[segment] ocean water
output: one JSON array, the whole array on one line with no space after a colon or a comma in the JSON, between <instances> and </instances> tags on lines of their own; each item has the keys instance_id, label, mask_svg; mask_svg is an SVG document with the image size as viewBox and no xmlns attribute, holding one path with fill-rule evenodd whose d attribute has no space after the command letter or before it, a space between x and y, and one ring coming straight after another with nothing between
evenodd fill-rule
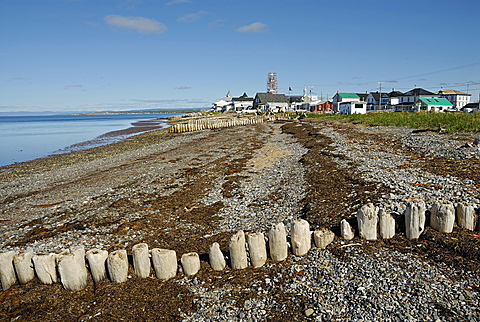
<instances>
[{"instance_id":1,"label":"ocean water","mask_svg":"<svg viewBox=\"0 0 480 322\"><path fill-rule=\"evenodd\" d=\"M167 127L165 122L157 119L179 114L95 114L93 115L38 115L16 116L0 116L0 166L3 166L47 156L53 154L61 153L103 145L124 139L133 134L122 134L117 131L134 127L139 132L146 131L136 123L140 121L153 120L158 128Z\"/></svg>"}]
</instances>

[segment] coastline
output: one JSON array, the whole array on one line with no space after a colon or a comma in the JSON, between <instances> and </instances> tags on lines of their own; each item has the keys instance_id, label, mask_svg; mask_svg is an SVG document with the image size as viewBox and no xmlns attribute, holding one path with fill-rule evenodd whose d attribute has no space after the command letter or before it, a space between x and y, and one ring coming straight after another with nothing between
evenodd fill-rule
<instances>
[{"instance_id":1,"label":"coastline","mask_svg":"<svg viewBox=\"0 0 480 322\"><path fill-rule=\"evenodd\" d=\"M365 241L357 236L351 242L336 236L334 242L325 249L314 248L305 256L290 255L284 262L267 261L264 267L214 272L207 263L209 246L216 241L227 254L229 239L235 231L264 232L274 223L283 222L289 228L294 219L303 218L310 222L312 231L323 226L337 232L339 220L346 218L353 223L354 215L361 205L371 202L386 207L398 215L409 198L415 195L431 203L434 197L444 195L454 200L471 202L478 195L480 180L478 165L469 160L440 157L445 152L432 147L431 142L440 142L442 148L457 153L457 148L445 135L412 135L408 129L383 127L367 128L344 123L307 120L303 122L285 121L175 134L162 130L154 130L111 145L40 161L44 164L1 183L2 243L7 249L21 249L28 245L37 251L58 253L60 249L80 244L110 251L124 249L131 255L132 245L143 242L153 247L172 249L180 256L188 252L197 252L201 259L201 271L193 277L180 273L166 283L153 277L142 280L130 269L130 278L124 283L100 282L78 292L65 292L59 284L43 285L36 281L23 285L16 285L0 305L8 318L35 319L135 319L176 321L183 320L283 320L302 321L318 317L322 320L352 320L359 314L369 319L401 320L408 315L421 320L437 316L449 321L459 316L467 320L480 316L478 292L468 285L479 285L479 241L465 230L457 229L451 234L441 234L428 228L421 240L406 240L401 231L390 240ZM447 161L450 167L437 167ZM387 132L395 139L384 139ZM366 166L365 160L375 164Z\"/></svg>"}]
</instances>

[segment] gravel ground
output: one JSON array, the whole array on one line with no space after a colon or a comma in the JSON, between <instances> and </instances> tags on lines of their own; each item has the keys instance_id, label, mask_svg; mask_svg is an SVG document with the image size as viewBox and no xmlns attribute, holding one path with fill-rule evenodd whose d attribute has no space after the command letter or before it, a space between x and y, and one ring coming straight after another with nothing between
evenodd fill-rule
<instances>
[{"instance_id":1,"label":"gravel ground","mask_svg":"<svg viewBox=\"0 0 480 322\"><path fill-rule=\"evenodd\" d=\"M302 122L280 122L171 135L156 131L110 146L23 164L0 174L0 250L31 247L37 252L55 252L78 244L110 250L125 248L130 254L132 245L144 241L151 247L176 249L178 257L190 251L199 252L203 267L195 277L180 275L166 282L135 277L131 267L129 280L121 285L105 281L78 292L66 292L58 285L42 285L35 281L25 285L17 285L0 295L0 320L74 320L256 321L306 320L319 321L480 321L480 237L456 227L452 234L440 234L428 228L419 240L408 241L402 230L403 209L411 198L421 198L430 206L436 199L445 199L455 204L461 202L480 208L480 150L472 142L478 135L453 136L434 133L413 133L410 128L370 127L307 119ZM229 237L237 230L266 232L273 223L284 222L288 228L297 217L310 221L312 230L325 227L333 230L337 235L333 243L323 250L314 248L305 256L290 256L280 264L269 261L263 268L214 272L209 267L205 258L210 244L217 241L227 254ZM349 242L338 236L338 223L345 217L355 229L355 215L358 208L368 202L387 209L397 220L397 235L391 240L366 241L357 237Z\"/></svg>"}]
</instances>

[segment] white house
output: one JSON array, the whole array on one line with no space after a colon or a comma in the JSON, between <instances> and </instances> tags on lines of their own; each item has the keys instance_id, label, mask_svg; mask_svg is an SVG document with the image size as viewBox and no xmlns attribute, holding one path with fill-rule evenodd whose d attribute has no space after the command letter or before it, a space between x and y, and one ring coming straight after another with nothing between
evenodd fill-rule
<instances>
[{"instance_id":1,"label":"white house","mask_svg":"<svg viewBox=\"0 0 480 322\"><path fill-rule=\"evenodd\" d=\"M342 102L338 103L339 105L339 110L340 114L363 114L367 113L367 103L362 101L350 101L346 102Z\"/></svg>"},{"instance_id":2,"label":"white house","mask_svg":"<svg viewBox=\"0 0 480 322\"><path fill-rule=\"evenodd\" d=\"M332 99L333 107L334 112L340 112L340 103L349 102L359 102L360 98L358 94L354 93L343 93L337 92Z\"/></svg>"},{"instance_id":3,"label":"white house","mask_svg":"<svg viewBox=\"0 0 480 322\"><path fill-rule=\"evenodd\" d=\"M425 111L444 112L447 110L452 109L453 105L450 101L445 98L419 98L417 102L416 102L414 106L416 111Z\"/></svg>"},{"instance_id":4,"label":"white house","mask_svg":"<svg viewBox=\"0 0 480 322\"><path fill-rule=\"evenodd\" d=\"M387 93L371 92L367 95L366 100L366 102L369 110L381 110L383 109L390 104L390 98L388 94ZM381 96L381 102L380 99L380 94ZM378 105L380 104L381 106Z\"/></svg>"},{"instance_id":5,"label":"white house","mask_svg":"<svg viewBox=\"0 0 480 322\"><path fill-rule=\"evenodd\" d=\"M268 93L257 93L254 99L253 104L253 108L257 110L269 111L276 112L283 112L288 110L289 104L289 100L284 94Z\"/></svg>"},{"instance_id":6,"label":"white house","mask_svg":"<svg viewBox=\"0 0 480 322\"><path fill-rule=\"evenodd\" d=\"M415 88L403 94L404 95L399 96L399 104L409 103L413 103L417 102L419 98L430 98L437 97L437 95L436 94L421 88Z\"/></svg>"},{"instance_id":7,"label":"white house","mask_svg":"<svg viewBox=\"0 0 480 322\"><path fill-rule=\"evenodd\" d=\"M248 96L245 92L242 96L238 97L233 97L232 100L232 104L235 111L239 111L250 110L253 108L253 102L254 98L252 97L248 97Z\"/></svg>"},{"instance_id":8,"label":"white house","mask_svg":"<svg viewBox=\"0 0 480 322\"><path fill-rule=\"evenodd\" d=\"M449 100L453 105L453 108L459 110L466 105L470 103L471 94L466 93L454 90L441 90L435 93L436 94L437 94L439 98L445 98Z\"/></svg>"},{"instance_id":9,"label":"white house","mask_svg":"<svg viewBox=\"0 0 480 322\"><path fill-rule=\"evenodd\" d=\"M233 107L232 102L232 96L230 90L229 90L226 95L222 98L217 99L217 101L213 103L213 110L217 112L223 111L227 111L231 109Z\"/></svg>"}]
</instances>

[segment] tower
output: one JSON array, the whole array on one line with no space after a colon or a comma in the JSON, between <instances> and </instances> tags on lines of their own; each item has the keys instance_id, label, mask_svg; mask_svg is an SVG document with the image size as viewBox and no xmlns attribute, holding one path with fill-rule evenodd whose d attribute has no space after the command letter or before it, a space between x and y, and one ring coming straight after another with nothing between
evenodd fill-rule
<instances>
[{"instance_id":1,"label":"tower","mask_svg":"<svg viewBox=\"0 0 480 322\"><path fill-rule=\"evenodd\" d=\"M277 74L276 72L270 72L268 73L267 88L267 93L278 93L278 89Z\"/></svg>"}]
</instances>

